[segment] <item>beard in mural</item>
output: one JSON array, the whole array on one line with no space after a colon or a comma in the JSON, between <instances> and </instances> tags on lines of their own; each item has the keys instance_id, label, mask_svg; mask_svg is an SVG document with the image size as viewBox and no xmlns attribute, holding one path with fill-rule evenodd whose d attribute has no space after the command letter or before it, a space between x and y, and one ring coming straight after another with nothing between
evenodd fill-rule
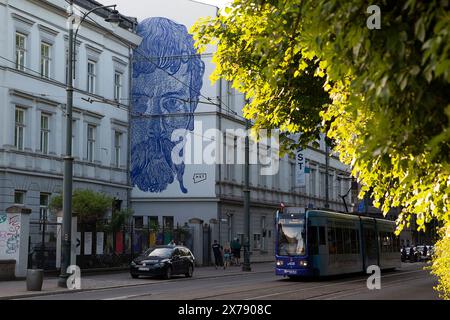
<instances>
[{"instance_id":1,"label":"beard in mural","mask_svg":"<svg viewBox=\"0 0 450 320\"><path fill-rule=\"evenodd\" d=\"M183 180L185 166L183 162L176 164L171 159L172 150L180 141L171 141L173 130L182 129L193 131L194 127L193 115L198 103L205 68L204 64L194 47L192 36L188 34L186 27L165 18L149 18L140 23L138 27L138 34L144 39L134 55L133 70L133 84L132 93L133 97L131 127L131 180L133 185L146 192L162 192L177 178L181 192L187 193ZM182 148L179 157L183 156Z\"/></svg>"}]
</instances>

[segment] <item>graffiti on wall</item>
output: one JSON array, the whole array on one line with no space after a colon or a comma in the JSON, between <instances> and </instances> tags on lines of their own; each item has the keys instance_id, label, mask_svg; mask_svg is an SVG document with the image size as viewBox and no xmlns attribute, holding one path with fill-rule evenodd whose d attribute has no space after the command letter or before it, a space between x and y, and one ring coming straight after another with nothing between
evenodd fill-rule
<instances>
[{"instance_id":1,"label":"graffiti on wall","mask_svg":"<svg viewBox=\"0 0 450 320\"><path fill-rule=\"evenodd\" d=\"M175 164L171 157L172 151L176 145L180 152L180 157L183 157L183 141L171 141L172 133L178 129L189 131L194 130L194 113L198 103L205 69L205 65L194 48L194 41L184 25L178 24L166 18L148 18L138 25L138 33L143 39L141 45L134 51L133 74L131 132L131 183L142 191L155 193L163 191L177 179L181 193L188 193L183 181L185 166L184 162Z\"/></svg>"},{"instance_id":2,"label":"graffiti on wall","mask_svg":"<svg viewBox=\"0 0 450 320\"><path fill-rule=\"evenodd\" d=\"M19 250L20 229L21 227L19 214L8 214L2 213L0 216L0 258L14 258Z\"/></svg>"}]
</instances>

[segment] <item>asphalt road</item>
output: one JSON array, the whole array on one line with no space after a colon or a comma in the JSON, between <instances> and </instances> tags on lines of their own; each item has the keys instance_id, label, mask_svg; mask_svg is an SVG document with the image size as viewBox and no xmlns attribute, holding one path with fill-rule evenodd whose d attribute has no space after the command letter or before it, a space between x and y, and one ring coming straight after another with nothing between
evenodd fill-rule
<instances>
[{"instance_id":1,"label":"asphalt road","mask_svg":"<svg viewBox=\"0 0 450 320\"><path fill-rule=\"evenodd\" d=\"M251 273L245 275L231 275L200 279L179 277L168 280L161 280L149 279L149 282L142 285L82 292L74 292L30 298L34 300L199 300L203 299L212 300L300 300L307 299L332 300L336 299L355 300L411 300L418 299L422 300L439 299L433 288L436 284L436 279L430 275L428 271L423 270L424 264L420 263L404 264L403 268L399 270L383 273L381 277L381 289L369 290L366 285L368 275L355 275L317 280L299 280L295 281L285 278L275 276L273 272Z\"/></svg>"}]
</instances>

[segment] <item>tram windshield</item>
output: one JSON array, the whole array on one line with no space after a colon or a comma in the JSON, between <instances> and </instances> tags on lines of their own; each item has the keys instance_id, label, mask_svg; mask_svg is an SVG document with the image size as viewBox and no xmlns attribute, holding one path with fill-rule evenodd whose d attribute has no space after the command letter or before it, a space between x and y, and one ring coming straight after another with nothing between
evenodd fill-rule
<instances>
[{"instance_id":1,"label":"tram windshield","mask_svg":"<svg viewBox=\"0 0 450 320\"><path fill-rule=\"evenodd\" d=\"M301 219L280 219L278 225L278 255L292 256L301 255L305 255L306 246L305 235L305 218Z\"/></svg>"}]
</instances>

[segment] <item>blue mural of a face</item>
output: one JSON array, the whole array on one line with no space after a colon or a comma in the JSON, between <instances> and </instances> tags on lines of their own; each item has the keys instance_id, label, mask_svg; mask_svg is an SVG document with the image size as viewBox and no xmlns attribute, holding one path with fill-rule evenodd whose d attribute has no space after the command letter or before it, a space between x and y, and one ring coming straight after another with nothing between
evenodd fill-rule
<instances>
[{"instance_id":1,"label":"blue mural of a face","mask_svg":"<svg viewBox=\"0 0 450 320\"><path fill-rule=\"evenodd\" d=\"M172 132L177 129L194 130L193 114L198 103L205 67L203 62L194 47L194 42L186 27L165 18L149 18L139 24L137 33L144 39L134 55L133 68L133 82L132 93L133 97L131 127L131 180L133 185L146 192L162 192L177 178L182 193L188 193L183 183L184 163L174 164L171 158L172 149L178 142L171 141Z\"/></svg>"}]
</instances>

